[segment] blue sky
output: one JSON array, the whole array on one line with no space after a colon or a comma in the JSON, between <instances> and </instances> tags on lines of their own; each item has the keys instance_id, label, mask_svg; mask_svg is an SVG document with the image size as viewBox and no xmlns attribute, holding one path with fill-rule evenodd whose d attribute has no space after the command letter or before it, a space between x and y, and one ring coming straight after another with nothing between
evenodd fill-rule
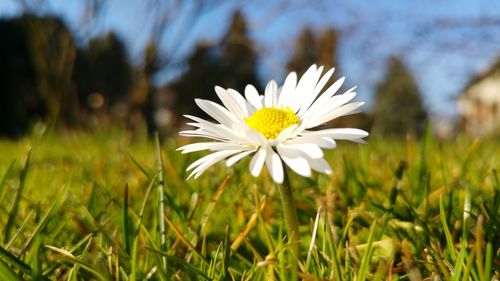
<instances>
[{"instance_id":1,"label":"blue sky","mask_svg":"<svg viewBox=\"0 0 500 281\"><path fill-rule=\"evenodd\" d=\"M473 1L462 0L452 1L436 0L402 1L387 0L289 1L288 5L277 4L285 2L256 0L245 2L229 1L206 13L200 18L190 18L189 5L180 11L161 45L167 54L176 48L175 57L180 61L188 55L198 40L215 41L225 33L232 11L237 7L242 8L250 23L250 36L255 40L260 54L259 73L263 82L272 79L283 81L285 74L284 66L291 53L296 36L306 25L318 29L333 26L340 32L339 61L341 74L346 75L348 86L358 85L359 100L367 100L369 107L375 85L384 76L386 59L393 54L403 57L413 72L424 97L425 102L432 114L437 117L453 117L456 113L454 98L475 74L485 70L500 53L500 1L477 0ZM50 5L41 10L61 15L76 32L79 40L114 30L127 42L132 60L139 62L142 50L149 37L152 24L151 9L140 0L109 0L94 21L85 25L84 1L50 0ZM12 16L21 12L15 0L0 0L0 16ZM175 68L162 72L157 78L159 83L167 81L179 73ZM195 23L191 31L187 33L184 27L191 22ZM161 5L153 8L162 11Z\"/></svg>"}]
</instances>

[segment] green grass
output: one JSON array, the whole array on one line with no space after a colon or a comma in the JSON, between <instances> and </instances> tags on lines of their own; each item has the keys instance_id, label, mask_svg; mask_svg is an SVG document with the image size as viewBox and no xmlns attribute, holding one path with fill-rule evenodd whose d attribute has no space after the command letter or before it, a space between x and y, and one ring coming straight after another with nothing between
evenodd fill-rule
<instances>
[{"instance_id":1,"label":"green grass","mask_svg":"<svg viewBox=\"0 0 500 281\"><path fill-rule=\"evenodd\" d=\"M326 154L334 170L333 176L315 175L309 179L290 174L300 222L301 254L296 272L282 217L278 190L265 171L257 179L248 175L248 158L229 170L222 164L211 168L197 180L185 181L187 165L201 155L182 155L174 150L190 140L174 139L163 141L159 155L154 142L116 130L92 134L71 132L28 137L17 141L0 140L0 280L292 280L296 278L307 280L498 280L500 276L500 178L495 169L500 169L500 146L497 140L472 140L462 137L455 141L439 142L429 136L420 142L410 138L403 142L369 137L367 146L340 142L338 148Z\"/></svg>"}]
</instances>

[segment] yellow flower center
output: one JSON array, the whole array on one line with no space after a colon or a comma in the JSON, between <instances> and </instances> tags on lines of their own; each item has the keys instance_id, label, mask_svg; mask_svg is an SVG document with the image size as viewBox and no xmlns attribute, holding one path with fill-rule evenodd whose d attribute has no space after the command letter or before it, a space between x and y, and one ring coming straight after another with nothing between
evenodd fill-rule
<instances>
[{"instance_id":1,"label":"yellow flower center","mask_svg":"<svg viewBox=\"0 0 500 281\"><path fill-rule=\"evenodd\" d=\"M278 136L280 132L289 127L296 124L299 124L300 120L291 109L288 107L284 109L270 108L262 108L255 112L249 117L245 119L245 123L251 128L262 133L267 139L274 139Z\"/></svg>"}]
</instances>

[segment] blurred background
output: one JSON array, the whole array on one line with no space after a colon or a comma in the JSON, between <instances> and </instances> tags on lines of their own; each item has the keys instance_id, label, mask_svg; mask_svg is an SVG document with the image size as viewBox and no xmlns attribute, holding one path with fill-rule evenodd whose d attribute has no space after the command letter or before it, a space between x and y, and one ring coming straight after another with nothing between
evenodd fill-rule
<instances>
[{"instance_id":1,"label":"blurred background","mask_svg":"<svg viewBox=\"0 0 500 281\"><path fill-rule=\"evenodd\" d=\"M433 1L307 0L284 1L156 0L0 0L0 137L18 138L41 126L61 130L93 130L121 126L133 133L141 134L159 131L163 137L176 133L183 124L182 114L203 115L194 105L194 97L217 100L213 87L217 85L242 92L246 84L254 84L261 91L268 80L274 79L281 83L289 71L302 73L313 63L336 68L335 78L347 77L343 91L357 85L358 99L367 102L363 113L337 120L328 126L356 127L371 131L373 135L420 136L428 123L441 138L449 138L462 133L473 136L500 135L500 1Z\"/></svg>"}]
</instances>

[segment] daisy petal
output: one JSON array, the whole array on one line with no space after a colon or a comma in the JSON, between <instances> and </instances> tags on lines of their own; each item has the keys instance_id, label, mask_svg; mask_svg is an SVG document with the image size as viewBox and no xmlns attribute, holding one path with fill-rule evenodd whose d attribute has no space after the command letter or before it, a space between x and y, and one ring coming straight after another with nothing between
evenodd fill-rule
<instances>
[{"instance_id":1,"label":"daisy petal","mask_svg":"<svg viewBox=\"0 0 500 281\"><path fill-rule=\"evenodd\" d=\"M239 120L230 112L225 108L211 101L200 99L195 99L195 103L204 111L209 115L220 123L228 127L229 128L233 127L233 124L238 123L239 123Z\"/></svg>"},{"instance_id":2,"label":"daisy petal","mask_svg":"<svg viewBox=\"0 0 500 281\"><path fill-rule=\"evenodd\" d=\"M321 158L324 156L323 152L319 146L313 143L304 143L296 144L288 142L288 143L284 144L286 143L281 144L282 147L292 149L299 151L312 158Z\"/></svg>"},{"instance_id":3,"label":"daisy petal","mask_svg":"<svg viewBox=\"0 0 500 281\"><path fill-rule=\"evenodd\" d=\"M288 100L289 106L294 112L298 112L298 111L306 100L308 100L310 95L312 95L313 90L318 80L320 75L317 74L317 69L316 65L312 65L304 74L299 81L296 88L293 96Z\"/></svg>"},{"instance_id":4,"label":"daisy petal","mask_svg":"<svg viewBox=\"0 0 500 281\"><path fill-rule=\"evenodd\" d=\"M334 67L326 73L325 74L315 86L313 91L303 103L301 106L301 108L297 114L299 117L303 115L309 108L323 88L324 86L328 81L332 75L334 71ZM317 75L319 75L320 77L323 67L319 67Z\"/></svg>"},{"instance_id":5,"label":"daisy petal","mask_svg":"<svg viewBox=\"0 0 500 281\"><path fill-rule=\"evenodd\" d=\"M188 178L188 179L192 176L194 175L194 178L197 179L203 172L216 163L234 154L239 152L240 151L231 150L227 150L225 151L221 151L211 154L213 156L212 158L207 160L194 169ZM213 155L214 154L215 154L218 153L218 155Z\"/></svg>"},{"instance_id":6,"label":"daisy petal","mask_svg":"<svg viewBox=\"0 0 500 281\"><path fill-rule=\"evenodd\" d=\"M341 77L336 81L314 102L313 106L316 105L320 105L322 104L333 96L340 88L345 80L345 77Z\"/></svg>"},{"instance_id":7,"label":"daisy petal","mask_svg":"<svg viewBox=\"0 0 500 281\"><path fill-rule=\"evenodd\" d=\"M332 149L336 147L336 145L335 141L328 137L319 136L313 135L300 135L302 136L296 138L289 142L296 144L307 144L309 143L314 144L322 148Z\"/></svg>"},{"instance_id":8,"label":"daisy petal","mask_svg":"<svg viewBox=\"0 0 500 281\"><path fill-rule=\"evenodd\" d=\"M219 139L223 139L230 140L234 142L242 142L242 137L231 129L223 125L210 122L200 118L194 116L188 115L184 115L185 117L197 122L199 124L191 123L187 123L193 126L200 128L201 131L197 130L197 131L209 134L213 137L215 136ZM236 129L241 129L242 126L247 126L240 123L239 125L233 124ZM184 135L187 131L183 131L179 134Z\"/></svg>"},{"instance_id":9,"label":"daisy petal","mask_svg":"<svg viewBox=\"0 0 500 281\"><path fill-rule=\"evenodd\" d=\"M214 134L210 132L205 132L201 130L191 130L189 131L183 131L179 133L180 136L191 137L207 138L210 139L221 141L227 141L227 140L216 134Z\"/></svg>"},{"instance_id":10,"label":"daisy petal","mask_svg":"<svg viewBox=\"0 0 500 281\"><path fill-rule=\"evenodd\" d=\"M351 140L360 139L368 136L369 135L366 131L358 129L350 128L331 128L333 129L328 129L316 131L307 132L307 135L325 136L340 140Z\"/></svg>"},{"instance_id":11,"label":"daisy petal","mask_svg":"<svg viewBox=\"0 0 500 281\"><path fill-rule=\"evenodd\" d=\"M341 95L337 95L331 98L324 102L321 106L323 112L328 112L333 110L349 102L356 96L356 92L350 91L347 92Z\"/></svg>"},{"instance_id":12,"label":"daisy petal","mask_svg":"<svg viewBox=\"0 0 500 281\"><path fill-rule=\"evenodd\" d=\"M276 82L273 80L271 80L267 85L265 90L264 103L265 107L276 107L276 106L278 102L278 88Z\"/></svg>"},{"instance_id":13,"label":"daisy petal","mask_svg":"<svg viewBox=\"0 0 500 281\"><path fill-rule=\"evenodd\" d=\"M333 111L328 114L324 115L320 120L320 123L317 125L323 124L341 116L345 116L357 113L359 108L364 105L364 102L358 102L354 103L350 103L342 106Z\"/></svg>"},{"instance_id":14,"label":"daisy petal","mask_svg":"<svg viewBox=\"0 0 500 281\"><path fill-rule=\"evenodd\" d=\"M264 144L267 143L267 140L262 133L259 132L252 129L245 125L245 127L241 129L244 132L246 139L247 137L246 141L250 144L255 146L259 146Z\"/></svg>"},{"instance_id":15,"label":"daisy petal","mask_svg":"<svg viewBox=\"0 0 500 281\"><path fill-rule=\"evenodd\" d=\"M284 129L284 130L280 132L276 138L276 140L281 141L283 141L289 138L294 136L294 133L298 126L296 124L289 127Z\"/></svg>"},{"instance_id":16,"label":"daisy petal","mask_svg":"<svg viewBox=\"0 0 500 281\"><path fill-rule=\"evenodd\" d=\"M312 169L316 171L321 173L328 174L328 175L332 173L332 170L330 166L327 161L323 158L318 158L316 159L308 159L308 162Z\"/></svg>"},{"instance_id":17,"label":"daisy petal","mask_svg":"<svg viewBox=\"0 0 500 281\"><path fill-rule=\"evenodd\" d=\"M264 164L266 157L266 149L264 148L260 148L255 154L252 158L251 162L250 163L250 172L252 176L257 177L260 173Z\"/></svg>"},{"instance_id":18,"label":"daisy petal","mask_svg":"<svg viewBox=\"0 0 500 281\"><path fill-rule=\"evenodd\" d=\"M280 156L287 165L288 166L295 172L300 175L308 177L312 176L311 175L311 169L309 164L307 160L304 158L300 156L300 152L280 146L278 146L277 149Z\"/></svg>"},{"instance_id":19,"label":"daisy petal","mask_svg":"<svg viewBox=\"0 0 500 281\"><path fill-rule=\"evenodd\" d=\"M279 145L277 148L284 161L288 164L285 158L303 158L307 163L308 167L319 172L328 174L332 172L330 167L324 158L312 158L304 153L304 152L298 149L284 145ZM289 165L294 171L300 174L298 171L300 171L300 167L296 170L290 165Z\"/></svg>"},{"instance_id":20,"label":"daisy petal","mask_svg":"<svg viewBox=\"0 0 500 281\"><path fill-rule=\"evenodd\" d=\"M318 104L313 105L304 115L302 119L304 120L303 122L307 124L309 128L316 126L320 122L323 117L331 113L338 108L347 103L351 100L356 96L356 92L349 92L344 94L335 96ZM310 124L317 124L313 125Z\"/></svg>"},{"instance_id":21,"label":"daisy petal","mask_svg":"<svg viewBox=\"0 0 500 281\"><path fill-rule=\"evenodd\" d=\"M248 151L244 151L240 153L233 156L232 156L226 160L226 166L229 167L230 167L241 160L242 159L247 156L254 152L254 150L250 150Z\"/></svg>"},{"instance_id":22,"label":"daisy petal","mask_svg":"<svg viewBox=\"0 0 500 281\"><path fill-rule=\"evenodd\" d=\"M265 159L266 165L267 168L269 173L275 182L279 184L283 183L284 177L284 173L282 163L280 158L278 154L275 152L273 150L269 145L267 148L267 154Z\"/></svg>"},{"instance_id":23,"label":"daisy petal","mask_svg":"<svg viewBox=\"0 0 500 281\"><path fill-rule=\"evenodd\" d=\"M307 160L301 157L295 158L290 158L282 156L281 157L286 165L290 167L293 171L302 176L306 177L310 177L311 175L311 168Z\"/></svg>"},{"instance_id":24,"label":"daisy petal","mask_svg":"<svg viewBox=\"0 0 500 281\"><path fill-rule=\"evenodd\" d=\"M278 100L278 107L280 107L284 105L287 105L289 99L292 95L294 93L297 82L297 75L295 72L291 72L287 77L280 91L280 92Z\"/></svg>"},{"instance_id":25,"label":"daisy petal","mask_svg":"<svg viewBox=\"0 0 500 281\"><path fill-rule=\"evenodd\" d=\"M193 170L187 179L189 180L193 175L196 180L205 171L216 163L227 157L232 155L233 154L238 152L236 151L218 151L221 152L226 152L222 155L221 155L216 158L212 159L201 164Z\"/></svg>"},{"instance_id":26,"label":"daisy petal","mask_svg":"<svg viewBox=\"0 0 500 281\"><path fill-rule=\"evenodd\" d=\"M254 86L252 85L247 85L245 89L245 97L248 102L253 106L253 111L257 110L263 107L261 98L258 93L258 92ZM251 114L251 112L248 113Z\"/></svg>"},{"instance_id":27,"label":"daisy petal","mask_svg":"<svg viewBox=\"0 0 500 281\"><path fill-rule=\"evenodd\" d=\"M227 150L223 151L218 151L207 155L197 160L191 164L190 164L186 170L189 171L202 165L206 163L210 163L210 165L222 159L238 152L240 151L238 150Z\"/></svg>"},{"instance_id":28,"label":"daisy petal","mask_svg":"<svg viewBox=\"0 0 500 281\"><path fill-rule=\"evenodd\" d=\"M234 143L220 142L201 142L199 143L195 143L186 145L177 149L182 151L182 154L190 153L192 152L204 150L218 151L225 150L243 150L247 149L247 146L242 145Z\"/></svg>"},{"instance_id":29,"label":"daisy petal","mask_svg":"<svg viewBox=\"0 0 500 281\"><path fill-rule=\"evenodd\" d=\"M198 143L194 143L190 144L177 148L177 151L182 151L182 154L198 151L204 150L208 150L209 149L216 144L218 144L221 142L202 142Z\"/></svg>"},{"instance_id":30,"label":"daisy petal","mask_svg":"<svg viewBox=\"0 0 500 281\"><path fill-rule=\"evenodd\" d=\"M247 109L243 99L239 94L235 95L231 92L227 91L221 87L217 86L216 85L215 90L215 91L217 95L227 109L232 113L239 118L249 117L248 116ZM238 95L241 99L240 101L236 98ZM243 103L240 102L243 100Z\"/></svg>"},{"instance_id":31,"label":"daisy petal","mask_svg":"<svg viewBox=\"0 0 500 281\"><path fill-rule=\"evenodd\" d=\"M238 104L242 109L242 110L244 113L245 114L244 117L248 117L249 116L249 112L254 112L251 110L253 107L253 106L247 102L243 96L237 91L233 89L230 88L226 90L228 94L230 94L233 98Z\"/></svg>"}]
</instances>

